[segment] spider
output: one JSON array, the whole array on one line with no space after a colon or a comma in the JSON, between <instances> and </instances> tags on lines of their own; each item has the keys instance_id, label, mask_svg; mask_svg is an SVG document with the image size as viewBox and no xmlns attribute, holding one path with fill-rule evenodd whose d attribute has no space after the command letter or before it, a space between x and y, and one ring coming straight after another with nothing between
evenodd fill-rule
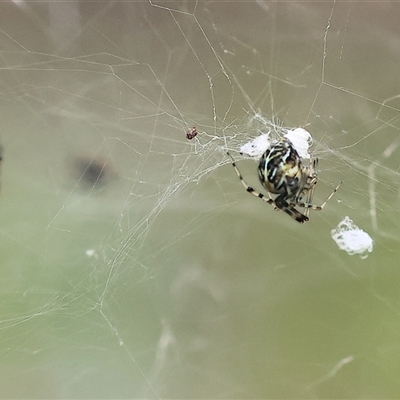
<instances>
[{"instance_id":1,"label":"spider","mask_svg":"<svg viewBox=\"0 0 400 400\"><path fill-rule=\"evenodd\" d=\"M258 175L261 183L267 191L267 196L256 191L245 182L239 170L236 165L234 158L227 152L228 156L232 159L232 164L240 180L246 191L268 203L274 206L275 210L282 210L298 222L303 223L309 220L309 209L321 211L336 192L342 183L341 181L324 202L319 206L313 205L312 202L313 193L317 182L317 169L318 159L311 159L309 166L303 165L302 160L290 140L284 138L278 142L270 146L261 157L258 167ZM305 209L304 215L295 209L296 205ZM306 196L306 201L302 202L303 196ZM273 199L271 194L278 195Z\"/></svg>"}]
</instances>

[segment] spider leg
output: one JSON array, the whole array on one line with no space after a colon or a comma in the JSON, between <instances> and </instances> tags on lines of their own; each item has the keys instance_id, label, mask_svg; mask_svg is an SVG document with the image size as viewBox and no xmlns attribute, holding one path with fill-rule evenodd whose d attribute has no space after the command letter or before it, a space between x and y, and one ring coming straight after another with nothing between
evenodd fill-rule
<instances>
[{"instance_id":1,"label":"spider leg","mask_svg":"<svg viewBox=\"0 0 400 400\"><path fill-rule=\"evenodd\" d=\"M284 200L283 196L279 196L275 199L275 203L277 207L286 213L298 222L301 223L307 222L309 219L307 215L304 215L295 209L293 205L288 203Z\"/></svg>"},{"instance_id":2,"label":"spider leg","mask_svg":"<svg viewBox=\"0 0 400 400\"><path fill-rule=\"evenodd\" d=\"M297 206L302 207L303 207L307 210L311 209L319 211L323 210L323 209L328 202L334 195L337 191L343 182L344 181L340 181L340 182L328 197L320 206L317 206L312 204L311 205L311 200L310 196L307 197L307 201L310 201L310 202L304 203L298 203ZM312 188L310 188L309 192L314 190L313 189L315 188L315 183Z\"/></svg>"},{"instance_id":3,"label":"spider leg","mask_svg":"<svg viewBox=\"0 0 400 400\"><path fill-rule=\"evenodd\" d=\"M312 204L312 200L315 188L317 181L317 172L318 158L314 158L316 159L311 159L310 165L309 175L307 181L307 185L308 189L307 192L307 196L305 204ZM305 207L305 211L304 213L308 218L310 211L310 207Z\"/></svg>"},{"instance_id":4,"label":"spider leg","mask_svg":"<svg viewBox=\"0 0 400 400\"><path fill-rule=\"evenodd\" d=\"M308 185L309 189L308 188L307 196L305 204L312 204L312 200L313 196L317 181L317 178L315 177L313 178L312 178ZM311 207L305 207L304 206L305 210L304 214L308 217L310 212ZM300 203L299 206L301 207Z\"/></svg>"},{"instance_id":5,"label":"spider leg","mask_svg":"<svg viewBox=\"0 0 400 400\"><path fill-rule=\"evenodd\" d=\"M278 196L278 198L274 200L271 196L269 192L267 192L268 197L261 193L255 190L245 182L233 158L229 152L227 152L228 156L232 159L232 165L235 169L236 173L247 192L261 199L274 207L274 209L279 209L285 212L299 223L304 223L310 219L296 210L293 206L288 204L284 199L283 196Z\"/></svg>"},{"instance_id":6,"label":"spider leg","mask_svg":"<svg viewBox=\"0 0 400 400\"><path fill-rule=\"evenodd\" d=\"M261 199L267 203L273 205L275 209L276 208L277 208L274 201L268 192L267 191L268 197L263 194L257 191L246 183L243 178L238 168L237 167L233 157L232 156L228 151L227 154L231 159L232 161L232 166L233 166L236 172L236 173L247 192Z\"/></svg>"}]
</instances>

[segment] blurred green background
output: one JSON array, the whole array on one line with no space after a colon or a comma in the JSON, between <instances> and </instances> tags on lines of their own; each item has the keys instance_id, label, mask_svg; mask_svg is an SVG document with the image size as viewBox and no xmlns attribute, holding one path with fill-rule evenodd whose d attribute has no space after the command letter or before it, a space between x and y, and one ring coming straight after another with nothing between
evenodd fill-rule
<instances>
[{"instance_id":1,"label":"blurred green background","mask_svg":"<svg viewBox=\"0 0 400 400\"><path fill-rule=\"evenodd\" d=\"M398 398L400 393L399 194L399 4L387 2L267 2L263 1L49 2L9 1L0 4L0 99L1 103L0 140L4 148L0 205L1 229L0 398ZM314 137L313 154L319 157L320 178L313 201L319 205L341 179L345 182L323 212L311 212L311 222L301 225L245 192L224 152L230 148L246 181L258 189L256 163L237 154L241 145L271 127L306 127ZM365 261L339 250L329 234L346 214L374 238L374 250ZM199 135L189 142L184 135L194 125Z\"/></svg>"}]
</instances>

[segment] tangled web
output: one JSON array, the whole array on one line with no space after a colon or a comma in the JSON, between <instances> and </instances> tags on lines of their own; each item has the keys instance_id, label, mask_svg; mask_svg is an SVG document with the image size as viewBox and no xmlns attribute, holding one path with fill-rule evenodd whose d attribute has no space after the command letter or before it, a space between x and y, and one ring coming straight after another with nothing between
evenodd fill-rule
<instances>
[{"instance_id":1,"label":"tangled web","mask_svg":"<svg viewBox=\"0 0 400 400\"><path fill-rule=\"evenodd\" d=\"M1 210L3 247L0 331L2 336L0 392L2 397L73 398L386 398L398 396L400 303L398 286L399 176L399 117L397 19L397 3L221 1L133 2L30 2L21 0L2 3L1 47L1 141L3 148ZM300 225L244 192L225 152L233 154L248 184L263 191L257 177L257 159L272 139L281 137L300 127L313 135L302 156L319 158L315 203L321 204L341 180L344 184L322 211L312 211L308 224ZM365 259L351 257L336 246L329 234L347 216L372 238L374 251Z\"/></svg>"}]
</instances>

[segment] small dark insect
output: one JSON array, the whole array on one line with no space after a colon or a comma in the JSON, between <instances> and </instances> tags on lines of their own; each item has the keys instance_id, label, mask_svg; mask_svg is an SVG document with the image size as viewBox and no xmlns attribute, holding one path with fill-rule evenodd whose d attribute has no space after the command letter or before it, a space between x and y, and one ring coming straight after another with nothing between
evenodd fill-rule
<instances>
[{"instance_id":1,"label":"small dark insect","mask_svg":"<svg viewBox=\"0 0 400 400\"><path fill-rule=\"evenodd\" d=\"M197 136L198 132L196 128L197 127L192 127L187 131L186 136L186 138L190 140Z\"/></svg>"}]
</instances>

